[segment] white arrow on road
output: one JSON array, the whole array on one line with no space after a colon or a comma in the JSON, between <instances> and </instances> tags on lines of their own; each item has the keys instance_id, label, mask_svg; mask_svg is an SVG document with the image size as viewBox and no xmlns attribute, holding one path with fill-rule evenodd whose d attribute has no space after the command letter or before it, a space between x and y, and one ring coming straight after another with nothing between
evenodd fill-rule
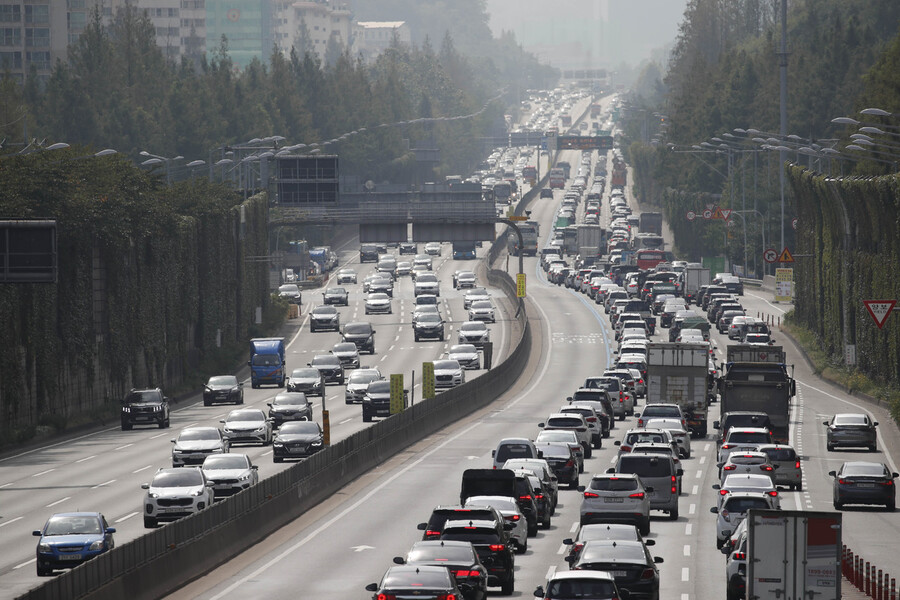
<instances>
[{"instance_id":1,"label":"white arrow on road","mask_svg":"<svg viewBox=\"0 0 900 600\"><path fill-rule=\"evenodd\" d=\"M359 545L361 546L350 547L356 552L360 552L371 549L374 549L374 547L366 545Z\"/></svg>"}]
</instances>

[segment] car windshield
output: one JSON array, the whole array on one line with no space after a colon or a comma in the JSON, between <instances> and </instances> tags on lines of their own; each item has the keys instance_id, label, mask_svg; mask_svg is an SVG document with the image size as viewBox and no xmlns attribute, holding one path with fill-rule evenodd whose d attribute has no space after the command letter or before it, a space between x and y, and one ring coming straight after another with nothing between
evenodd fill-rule
<instances>
[{"instance_id":1,"label":"car windshield","mask_svg":"<svg viewBox=\"0 0 900 600\"><path fill-rule=\"evenodd\" d=\"M475 562L471 546L459 545L422 544L414 546L407 556L407 562L415 562L434 561L460 563Z\"/></svg>"},{"instance_id":2,"label":"car windshield","mask_svg":"<svg viewBox=\"0 0 900 600\"><path fill-rule=\"evenodd\" d=\"M476 301L472 303L471 307L474 309L489 309L494 307L491 302L487 300L482 300L480 301Z\"/></svg>"},{"instance_id":3,"label":"car windshield","mask_svg":"<svg viewBox=\"0 0 900 600\"><path fill-rule=\"evenodd\" d=\"M159 402L161 399L158 392L155 390L145 390L141 391L133 391L128 394L125 399L125 404L144 403Z\"/></svg>"},{"instance_id":4,"label":"car windshield","mask_svg":"<svg viewBox=\"0 0 900 600\"><path fill-rule=\"evenodd\" d=\"M791 461L796 460L796 453L793 448L763 448L759 451L765 452L771 461Z\"/></svg>"},{"instance_id":5,"label":"car windshield","mask_svg":"<svg viewBox=\"0 0 900 600\"><path fill-rule=\"evenodd\" d=\"M728 443L767 443L771 442L771 438L770 434L761 432L738 432L732 431L728 437Z\"/></svg>"},{"instance_id":6,"label":"car windshield","mask_svg":"<svg viewBox=\"0 0 900 600\"><path fill-rule=\"evenodd\" d=\"M195 429L183 429L178 438L179 441L217 440L221 438L220 437L217 429L209 428L197 428Z\"/></svg>"},{"instance_id":7,"label":"car windshield","mask_svg":"<svg viewBox=\"0 0 900 600\"><path fill-rule=\"evenodd\" d=\"M773 489L772 479L766 475L742 474L727 475L722 484L722 489L732 489L736 487L746 488L750 487L757 488Z\"/></svg>"},{"instance_id":8,"label":"car windshield","mask_svg":"<svg viewBox=\"0 0 900 600\"><path fill-rule=\"evenodd\" d=\"M593 579L589 578L579 579L566 578L568 579L557 581L551 581L548 586L546 593L548 597L555 599L564 600L588 598L612 598L616 597L617 590L614 581Z\"/></svg>"},{"instance_id":9,"label":"car windshield","mask_svg":"<svg viewBox=\"0 0 900 600\"><path fill-rule=\"evenodd\" d=\"M288 285L283 285L279 287L279 293L290 293L299 294L300 292L298 286L293 284L286 284Z\"/></svg>"},{"instance_id":10,"label":"car windshield","mask_svg":"<svg viewBox=\"0 0 900 600\"><path fill-rule=\"evenodd\" d=\"M633 444L643 442L666 443L665 435L658 433L635 432L627 435L626 438L626 444Z\"/></svg>"},{"instance_id":11,"label":"car windshield","mask_svg":"<svg viewBox=\"0 0 900 600\"><path fill-rule=\"evenodd\" d=\"M478 528L470 529L445 529L440 539L458 541L469 541L475 544L496 544L500 543L499 537L495 530L491 529Z\"/></svg>"},{"instance_id":12,"label":"car windshield","mask_svg":"<svg viewBox=\"0 0 900 600\"><path fill-rule=\"evenodd\" d=\"M574 432L566 431L559 431L550 430L546 431L543 431L538 434L536 441L547 442L577 442L576 434Z\"/></svg>"},{"instance_id":13,"label":"car windshield","mask_svg":"<svg viewBox=\"0 0 900 600\"><path fill-rule=\"evenodd\" d=\"M460 369L458 361L452 360L438 360L433 363L435 370L456 370Z\"/></svg>"},{"instance_id":14,"label":"car windshield","mask_svg":"<svg viewBox=\"0 0 900 600\"><path fill-rule=\"evenodd\" d=\"M295 369L291 374L291 379L312 378L318 378L320 375L317 369L307 368L301 369Z\"/></svg>"},{"instance_id":15,"label":"car windshield","mask_svg":"<svg viewBox=\"0 0 900 600\"><path fill-rule=\"evenodd\" d=\"M382 301L387 300L390 298L384 293L373 293L368 296L368 300L373 301Z\"/></svg>"},{"instance_id":16,"label":"car windshield","mask_svg":"<svg viewBox=\"0 0 900 600\"><path fill-rule=\"evenodd\" d=\"M369 384L367 388L367 393L390 393L391 389L389 381L380 381L374 381Z\"/></svg>"},{"instance_id":17,"label":"car windshield","mask_svg":"<svg viewBox=\"0 0 900 600\"><path fill-rule=\"evenodd\" d=\"M315 356L311 362L312 366L334 366L336 367L340 365L340 361L338 357L328 354L330 355L319 355Z\"/></svg>"},{"instance_id":18,"label":"car windshield","mask_svg":"<svg viewBox=\"0 0 900 600\"><path fill-rule=\"evenodd\" d=\"M265 416L263 412L258 410L242 410L238 411L232 411L226 418L226 422L253 421L260 421L265 420Z\"/></svg>"},{"instance_id":19,"label":"car windshield","mask_svg":"<svg viewBox=\"0 0 900 600\"><path fill-rule=\"evenodd\" d=\"M501 464L507 460L513 458L533 458L535 457L530 444L518 443L504 443L499 446L494 457L497 462Z\"/></svg>"},{"instance_id":20,"label":"car windshield","mask_svg":"<svg viewBox=\"0 0 900 600\"><path fill-rule=\"evenodd\" d=\"M632 478L605 477L601 478L595 478L591 480L589 489L601 491L632 491L638 489L638 485L636 480Z\"/></svg>"},{"instance_id":21,"label":"car windshield","mask_svg":"<svg viewBox=\"0 0 900 600\"><path fill-rule=\"evenodd\" d=\"M417 277L416 280L417 283L433 283L437 282L437 278L435 275L427 274L422 274Z\"/></svg>"},{"instance_id":22,"label":"car windshield","mask_svg":"<svg viewBox=\"0 0 900 600\"><path fill-rule=\"evenodd\" d=\"M674 407L654 406L650 405L645 408L641 415L642 418L646 419L652 417L671 417L680 419L682 415L679 407Z\"/></svg>"},{"instance_id":23,"label":"car windshield","mask_svg":"<svg viewBox=\"0 0 900 600\"><path fill-rule=\"evenodd\" d=\"M466 322L461 325L460 328L461 331L483 331L487 328L483 323L477 322Z\"/></svg>"},{"instance_id":24,"label":"car windshield","mask_svg":"<svg viewBox=\"0 0 900 600\"><path fill-rule=\"evenodd\" d=\"M417 319L420 322L440 322L441 318L440 315L433 313L420 313Z\"/></svg>"},{"instance_id":25,"label":"car windshield","mask_svg":"<svg viewBox=\"0 0 900 600\"><path fill-rule=\"evenodd\" d=\"M609 542L588 542L582 551L579 563L586 563L612 560L618 563L625 562L645 564L647 560L646 552L640 543L625 543L615 542L615 546Z\"/></svg>"},{"instance_id":26,"label":"car windshield","mask_svg":"<svg viewBox=\"0 0 900 600\"><path fill-rule=\"evenodd\" d=\"M350 324L345 327L345 333L352 334L368 334L372 331L370 325L366 324Z\"/></svg>"},{"instance_id":27,"label":"car windshield","mask_svg":"<svg viewBox=\"0 0 900 600\"><path fill-rule=\"evenodd\" d=\"M760 509L766 509L770 508L769 504L766 499L762 498L748 497L742 497L738 498L732 497L726 503L722 510L732 513L744 513L751 508Z\"/></svg>"},{"instance_id":28,"label":"car windshield","mask_svg":"<svg viewBox=\"0 0 900 600\"><path fill-rule=\"evenodd\" d=\"M381 589L411 588L417 591L418 595L422 590L435 589L447 590L454 587L450 580L449 572L445 569L439 570L405 570L399 573L392 569L385 577L381 585Z\"/></svg>"},{"instance_id":29,"label":"car windshield","mask_svg":"<svg viewBox=\"0 0 900 600\"><path fill-rule=\"evenodd\" d=\"M309 404L305 394L297 392L298 393L282 393L276 395L272 402L274 406L299 406Z\"/></svg>"},{"instance_id":30,"label":"car windshield","mask_svg":"<svg viewBox=\"0 0 900 600\"><path fill-rule=\"evenodd\" d=\"M619 462L616 471L623 473L633 473L643 477L661 477L673 475L671 459L667 459L663 456L649 455L624 455L619 458Z\"/></svg>"},{"instance_id":31,"label":"car windshield","mask_svg":"<svg viewBox=\"0 0 900 600\"><path fill-rule=\"evenodd\" d=\"M237 469L245 469L250 467L249 460L245 455L239 454L225 454L223 455L216 455L207 457L204 461L203 465L203 469L214 470Z\"/></svg>"},{"instance_id":32,"label":"car windshield","mask_svg":"<svg viewBox=\"0 0 900 600\"><path fill-rule=\"evenodd\" d=\"M313 314L320 315L333 315L337 313L337 309L335 307L328 305L330 306L320 306L313 309Z\"/></svg>"},{"instance_id":33,"label":"car windshield","mask_svg":"<svg viewBox=\"0 0 900 600\"><path fill-rule=\"evenodd\" d=\"M326 291L326 295L343 295L347 293L344 287L336 287L334 288L330 288Z\"/></svg>"},{"instance_id":34,"label":"car windshield","mask_svg":"<svg viewBox=\"0 0 900 600\"><path fill-rule=\"evenodd\" d=\"M54 516L48 521L43 535L48 536L83 534L101 534L101 529L99 519L92 516Z\"/></svg>"},{"instance_id":35,"label":"car windshield","mask_svg":"<svg viewBox=\"0 0 900 600\"><path fill-rule=\"evenodd\" d=\"M203 485L203 478L199 470L186 468L184 469L171 470L158 473L154 478L151 487L161 488L170 487L190 487Z\"/></svg>"},{"instance_id":36,"label":"car windshield","mask_svg":"<svg viewBox=\"0 0 900 600\"><path fill-rule=\"evenodd\" d=\"M768 456L750 455L738 455L732 454L729 458L729 462L739 465L751 465L762 464L768 462Z\"/></svg>"},{"instance_id":37,"label":"car windshield","mask_svg":"<svg viewBox=\"0 0 900 600\"><path fill-rule=\"evenodd\" d=\"M841 474L845 476L883 476L886 474L886 470L884 466L877 463L846 463L842 469Z\"/></svg>"},{"instance_id":38,"label":"car windshield","mask_svg":"<svg viewBox=\"0 0 900 600\"><path fill-rule=\"evenodd\" d=\"M252 364L255 366L277 366L281 364L281 361L279 355L273 354L255 354L252 358Z\"/></svg>"},{"instance_id":39,"label":"car windshield","mask_svg":"<svg viewBox=\"0 0 900 600\"><path fill-rule=\"evenodd\" d=\"M833 422L834 425L867 425L867 420L864 415L848 414L835 415Z\"/></svg>"},{"instance_id":40,"label":"car windshield","mask_svg":"<svg viewBox=\"0 0 900 600\"><path fill-rule=\"evenodd\" d=\"M467 291L466 296L474 297L481 296L486 296L489 294L485 288L473 288L468 292Z\"/></svg>"},{"instance_id":41,"label":"car windshield","mask_svg":"<svg viewBox=\"0 0 900 600\"><path fill-rule=\"evenodd\" d=\"M236 376L215 376L210 378L207 384L209 386L235 386L238 384Z\"/></svg>"},{"instance_id":42,"label":"car windshield","mask_svg":"<svg viewBox=\"0 0 900 600\"><path fill-rule=\"evenodd\" d=\"M350 342L336 344L333 348L333 352L342 353L355 353L358 351L356 345Z\"/></svg>"},{"instance_id":43,"label":"car windshield","mask_svg":"<svg viewBox=\"0 0 900 600\"><path fill-rule=\"evenodd\" d=\"M449 353L454 354L473 354L477 352L477 350L474 345L468 344L462 344L456 345L450 347Z\"/></svg>"},{"instance_id":44,"label":"car windshield","mask_svg":"<svg viewBox=\"0 0 900 600\"><path fill-rule=\"evenodd\" d=\"M279 435L292 434L319 434L319 428L317 423L312 421L292 421L283 424L278 431Z\"/></svg>"},{"instance_id":45,"label":"car windshield","mask_svg":"<svg viewBox=\"0 0 900 600\"><path fill-rule=\"evenodd\" d=\"M547 425L548 428L565 428L584 427L584 421L582 418L566 417L556 417L548 420Z\"/></svg>"},{"instance_id":46,"label":"car windshield","mask_svg":"<svg viewBox=\"0 0 900 600\"><path fill-rule=\"evenodd\" d=\"M357 371L352 373L349 378L348 382L352 384L367 384L379 378L378 373Z\"/></svg>"}]
</instances>

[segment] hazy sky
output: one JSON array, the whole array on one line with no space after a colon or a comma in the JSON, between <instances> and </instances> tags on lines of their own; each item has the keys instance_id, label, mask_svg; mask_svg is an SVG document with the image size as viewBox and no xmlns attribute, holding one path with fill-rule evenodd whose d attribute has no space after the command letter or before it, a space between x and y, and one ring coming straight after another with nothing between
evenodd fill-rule
<instances>
[{"instance_id":1,"label":"hazy sky","mask_svg":"<svg viewBox=\"0 0 900 600\"><path fill-rule=\"evenodd\" d=\"M487 0L488 11L491 17L490 25L495 36L505 29L514 31L517 39L527 50L539 56L541 61L559 68L612 67L623 62L635 65L651 57L651 51L669 46L676 37L687 0Z\"/></svg>"}]
</instances>

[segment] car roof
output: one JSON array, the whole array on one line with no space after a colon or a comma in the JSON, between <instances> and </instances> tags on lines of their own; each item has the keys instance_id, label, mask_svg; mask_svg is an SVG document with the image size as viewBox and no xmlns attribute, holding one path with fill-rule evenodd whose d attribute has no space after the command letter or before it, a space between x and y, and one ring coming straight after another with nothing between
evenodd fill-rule
<instances>
[{"instance_id":1,"label":"car roof","mask_svg":"<svg viewBox=\"0 0 900 600\"><path fill-rule=\"evenodd\" d=\"M576 579L588 579L606 581L614 581L613 574L607 571L587 570L567 570L565 571L558 571L547 581L556 581Z\"/></svg>"}]
</instances>

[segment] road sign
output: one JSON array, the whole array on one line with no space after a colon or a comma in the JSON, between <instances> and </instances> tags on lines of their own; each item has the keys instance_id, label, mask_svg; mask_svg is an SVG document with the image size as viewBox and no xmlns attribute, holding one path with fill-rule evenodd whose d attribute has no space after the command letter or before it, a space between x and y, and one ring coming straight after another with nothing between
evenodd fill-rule
<instances>
[{"instance_id":1,"label":"road sign","mask_svg":"<svg viewBox=\"0 0 900 600\"><path fill-rule=\"evenodd\" d=\"M423 380L422 383L422 395L423 399L430 399L435 397L435 385L434 366L433 362L423 362L422 367Z\"/></svg>"},{"instance_id":2,"label":"road sign","mask_svg":"<svg viewBox=\"0 0 900 600\"><path fill-rule=\"evenodd\" d=\"M729 220L732 209L722 209L719 211L721 215L721 218L727 221Z\"/></svg>"},{"instance_id":3,"label":"road sign","mask_svg":"<svg viewBox=\"0 0 900 600\"><path fill-rule=\"evenodd\" d=\"M787 247L785 247L777 258L777 262L787 263L794 262L794 259Z\"/></svg>"},{"instance_id":4,"label":"road sign","mask_svg":"<svg viewBox=\"0 0 900 600\"><path fill-rule=\"evenodd\" d=\"M613 148L613 138L609 136L559 136L557 142L557 149L601 150L609 150Z\"/></svg>"},{"instance_id":5,"label":"road sign","mask_svg":"<svg viewBox=\"0 0 900 600\"><path fill-rule=\"evenodd\" d=\"M692 211L687 211L686 216L687 220L692 221L697 217L696 213Z\"/></svg>"},{"instance_id":6,"label":"road sign","mask_svg":"<svg viewBox=\"0 0 900 600\"><path fill-rule=\"evenodd\" d=\"M882 328L897 302L896 300L863 300L864 304L867 310L880 330Z\"/></svg>"},{"instance_id":7,"label":"road sign","mask_svg":"<svg viewBox=\"0 0 900 600\"><path fill-rule=\"evenodd\" d=\"M775 287L774 300L777 302L793 302L793 268L777 268L775 276Z\"/></svg>"},{"instance_id":8,"label":"road sign","mask_svg":"<svg viewBox=\"0 0 900 600\"><path fill-rule=\"evenodd\" d=\"M773 263L777 261L778 255L775 249L769 248L771 249L766 249L763 256L764 260L768 263Z\"/></svg>"},{"instance_id":9,"label":"road sign","mask_svg":"<svg viewBox=\"0 0 900 600\"><path fill-rule=\"evenodd\" d=\"M517 273L516 282L516 290L517 298L522 298L526 297L526 273Z\"/></svg>"},{"instance_id":10,"label":"road sign","mask_svg":"<svg viewBox=\"0 0 900 600\"><path fill-rule=\"evenodd\" d=\"M797 218L793 218L791 224L792 228L795 230L797 229L798 221L798 219Z\"/></svg>"},{"instance_id":11,"label":"road sign","mask_svg":"<svg viewBox=\"0 0 900 600\"><path fill-rule=\"evenodd\" d=\"M404 395L403 374L391 374L390 379L390 414L397 414L401 412L405 409Z\"/></svg>"},{"instance_id":12,"label":"road sign","mask_svg":"<svg viewBox=\"0 0 900 600\"><path fill-rule=\"evenodd\" d=\"M703 211L702 215L704 219L709 219L713 218L713 214L712 210L708 209L707 209Z\"/></svg>"}]
</instances>

